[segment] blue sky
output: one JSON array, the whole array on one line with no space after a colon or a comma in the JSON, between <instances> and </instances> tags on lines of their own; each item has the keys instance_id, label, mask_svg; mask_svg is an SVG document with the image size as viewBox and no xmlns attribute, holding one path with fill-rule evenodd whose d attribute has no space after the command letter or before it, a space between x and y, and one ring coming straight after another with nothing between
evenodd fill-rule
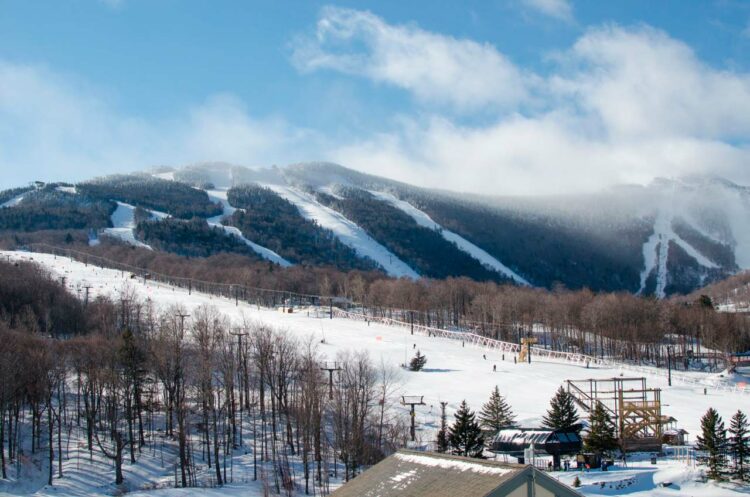
<instances>
[{"instance_id":1,"label":"blue sky","mask_svg":"<svg viewBox=\"0 0 750 497\"><path fill-rule=\"evenodd\" d=\"M0 151L1 187L40 179L81 179L110 172L214 160L259 166L309 160L331 160L355 168L429 186L444 186L488 193L548 193L596 189L618 182L647 182L654 177L709 172L748 182L750 131L750 1L635 1L507 0L452 2L378 2L123 0L0 0Z\"/></svg>"}]
</instances>

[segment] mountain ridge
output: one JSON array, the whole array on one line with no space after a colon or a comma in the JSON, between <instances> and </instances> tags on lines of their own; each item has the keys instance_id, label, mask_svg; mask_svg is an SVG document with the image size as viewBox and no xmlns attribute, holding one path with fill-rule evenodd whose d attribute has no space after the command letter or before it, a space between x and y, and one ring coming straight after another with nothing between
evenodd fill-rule
<instances>
[{"instance_id":1,"label":"mountain ridge","mask_svg":"<svg viewBox=\"0 0 750 497\"><path fill-rule=\"evenodd\" d=\"M346 270L359 267L379 269L393 276L438 278L468 276L474 279L517 283L549 288L561 284L569 288L627 292L663 297L676 293L686 293L750 267L750 232L742 222L750 212L750 189L717 176L693 176L682 178L657 178L648 185L622 185L597 193L532 197L476 195L421 187L323 162L313 162L254 169L227 163L200 163L177 168L161 168L136 174L105 177L72 185L19 190L0 212L0 231L36 231L35 226L9 222L23 212L36 209L65 209L39 193L44 188L66 196L66 203L77 195L81 204L99 202L98 213L119 201L150 213L155 206L163 215L127 220L135 234L163 237L157 244L179 253L181 243L165 239L178 230L186 245L191 231L175 220L166 221L163 216L174 212L179 219L199 218L193 225L197 238L215 239L210 229L239 240L241 246L253 248L257 256L295 264L331 264ZM246 206L230 205L233 194L241 185L256 185L259 196ZM100 219L95 224L58 222L55 229L88 229L106 235ZM214 253L236 245L219 242L216 247L193 248L193 253ZM287 205L283 222L274 217L281 205ZM311 257L334 249L340 252L336 257ZM140 223L171 224L147 230ZM288 225L283 231L273 226L277 220ZM294 234L308 231L308 242ZM319 244L312 253L308 244ZM148 246L148 240L135 240Z\"/></svg>"}]
</instances>

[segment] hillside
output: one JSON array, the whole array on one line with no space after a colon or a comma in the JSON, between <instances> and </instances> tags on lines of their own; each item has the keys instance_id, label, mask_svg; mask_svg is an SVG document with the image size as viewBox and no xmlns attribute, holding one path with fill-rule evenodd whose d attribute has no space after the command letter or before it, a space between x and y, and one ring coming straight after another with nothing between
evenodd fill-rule
<instances>
[{"instance_id":1,"label":"hillside","mask_svg":"<svg viewBox=\"0 0 750 497\"><path fill-rule=\"evenodd\" d=\"M149 174L114 176L87 181L65 191L53 190L69 199L77 197L75 210L39 198L38 191L24 189L1 192L0 233L33 232L40 230L93 230L128 243L194 256L246 250L221 237L235 237L252 250L252 254L276 263L336 267L343 270L376 268L392 276L440 278L464 276L480 281L510 282L548 288L562 285L571 289L589 288L595 291L621 291L661 297L676 294L686 294L750 267L750 235L745 220L750 211L750 189L716 178L699 177L654 181L650 186L624 186L596 194L549 197L491 197L427 189L361 173L327 162L254 169L222 163L207 163ZM146 210L162 221L124 218L112 212L113 202ZM176 224L163 218L203 219L220 231L210 237L200 223ZM34 217L34 208L45 214L46 223ZM181 247L193 236L192 247Z\"/></svg>"},{"instance_id":2,"label":"hillside","mask_svg":"<svg viewBox=\"0 0 750 497\"><path fill-rule=\"evenodd\" d=\"M479 409L496 384L512 407L520 426L537 426L545 412L546 402L565 379L610 378L625 375L647 375L649 386L661 388L666 413L678 419L680 427L687 429L693 439L699 428L699 415L711 406L728 417L748 396L736 387L741 379L701 373L673 373L673 386L668 386L665 371L652 368L633 369L621 364L586 365L577 361L535 359L531 364L514 362L510 356L489 348L462 345L461 341L410 333L408 329L340 317L329 319L328 313L312 308L297 308L292 314L270 309L174 287L140 278L131 278L129 274L39 253L2 252L13 261L33 261L50 270L54 279L65 275L67 288L74 293L84 285L90 286L90 300L108 296L117 303L125 293L134 309L147 301L151 312L173 311L178 304L181 312L196 319L204 305L214 307L231 326L240 326L249 321L268 329L285 330L286 336L299 344L311 343L324 361L366 353L374 364L382 364L397 372L389 380L389 388L398 395L424 395L425 405L416 407L417 439L421 445L431 441L439 424L440 401L447 401L447 412L450 417L464 398L472 409ZM98 451L90 457L82 429L63 431L63 441L72 440L62 467L64 478L54 477L53 486L44 485L46 467L41 459L34 468L34 456L22 466L23 478L12 477L0 483L0 491L41 495L107 495L114 491L112 464ZM668 481L693 495L732 497L743 493L727 484L700 483L698 470L673 457L659 458L657 466L648 464L646 455L634 455L628 467L615 467L607 473L595 471L580 474L583 495L601 495L601 488L608 487L607 496L626 486L633 497L652 495L661 482ZM135 462L123 461L126 488L138 495L178 495L170 488L175 480L176 444L173 438L155 432L155 441L149 439ZM270 433L258 431L245 419L244 438L224 460L231 469L232 481L222 490L205 490L207 495L262 495L263 481L252 482L253 452L262 452L261 442L270 438ZM419 373L399 369L397 365L412 354L417 348L429 358L426 368ZM195 454L198 484L210 485L212 474L198 448ZM387 403L388 417L394 422L408 418L406 408L395 401ZM293 453L287 455L295 471L292 478L300 495L305 485L298 460ZM552 473L570 484L575 473ZM194 442L201 438L200 422L196 417ZM342 479L330 476L331 489L340 484ZM268 463L259 458L261 468L270 469ZM280 442L277 450L288 452Z\"/></svg>"}]
</instances>

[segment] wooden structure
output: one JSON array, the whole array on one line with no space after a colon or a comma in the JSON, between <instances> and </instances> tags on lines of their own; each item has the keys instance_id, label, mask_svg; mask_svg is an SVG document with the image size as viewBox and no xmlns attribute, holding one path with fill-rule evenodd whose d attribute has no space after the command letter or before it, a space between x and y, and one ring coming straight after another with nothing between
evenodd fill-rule
<instances>
[{"instance_id":1,"label":"wooden structure","mask_svg":"<svg viewBox=\"0 0 750 497\"><path fill-rule=\"evenodd\" d=\"M663 427L667 420L661 413L661 390L647 387L646 378L632 378L618 377L606 379L567 380L567 389L577 403L589 415L597 403L601 404L611 417L615 425L620 444L623 449L630 452L643 451L661 451Z\"/></svg>"},{"instance_id":2,"label":"wooden structure","mask_svg":"<svg viewBox=\"0 0 750 497\"><path fill-rule=\"evenodd\" d=\"M670 445L677 446L683 446L687 445L688 441L688 432L681 428L671 428L664 431L662 438L663 443Z\"/></svg>"},{"instance_id":3,"label":"wooden structure","mask_svg":"<svg viewBox=\"0 0 750 497\"><path fill-rule=\"evenodd\" d=\"M538 343L538 339L533 337L525 337L521 339L521 347L519 355L519 362L523 362L526 361L531 362L531 346Z\"/></svg>"},{"instance_id":4,"label":"wooden structure","mask_svg":"<svg viewBox=\"0 0 750 497\"><path fill-rule=\"evenodd\" d=\"M401 450L375 465L333 492L331 497L475 497L479 496L496 497L524 497L528 496L547 497L583 497L578 492L531 465L510 464L444 454Z\"/></svg>"}]
</instances>

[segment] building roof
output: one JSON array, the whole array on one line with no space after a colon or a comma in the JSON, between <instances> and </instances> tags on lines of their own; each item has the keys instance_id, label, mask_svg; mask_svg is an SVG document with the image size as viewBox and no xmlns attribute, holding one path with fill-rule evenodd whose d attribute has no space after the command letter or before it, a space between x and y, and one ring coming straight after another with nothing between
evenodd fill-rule
<instances>
[{"instance_id":1,"label":"building roof","mask_svg":"<svg viewBox=\"0 0 750 497\"><path fill-rule=\"evenodd\" d=\"M581 495L531 466L502 463L484 460L467 458L443 454L402 450L375 465L335 491L332 495L336 497L394 497L407 495L411 497L479 497L508 495L500 487L508 487L508 492L531 480L561 497L577 497Z\"/></svg>"},{"instance_id":2,"label":"building roof","mask_svg":"<svg viewBox=\"0 0 750 497\"><path fill-rule=\"evenodd\" d=\"M575 430L554 430L538 429L511 428L498 431L491 443L491 448L492 452L511 453L518 452L529 447L533 444L538 452L542 453L547 449L556 450L558 453L563 450L570 451L576 451L580 450L581 443L581 438Z\"/></svg>"}]
</instances>

